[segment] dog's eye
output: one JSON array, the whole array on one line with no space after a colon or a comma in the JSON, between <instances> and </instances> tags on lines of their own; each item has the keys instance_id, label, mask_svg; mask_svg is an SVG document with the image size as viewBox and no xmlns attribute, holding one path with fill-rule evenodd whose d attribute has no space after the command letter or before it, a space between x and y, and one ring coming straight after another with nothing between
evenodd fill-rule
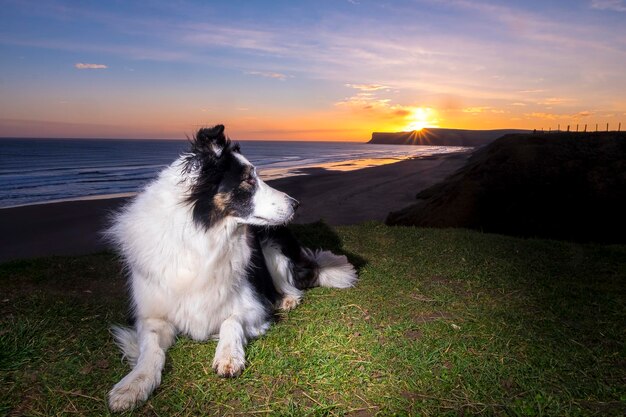
<instances>
[{"instance_id":1,"label":"dog's eye","mask_svg":"<svg viewBox=\"0 0 626 417\"><path fill-rule=\"evenodd\" d=\"M251 169L246 175L242 182L243 183L253 186L255 186L257 182L256 175L256 170L253 166Z\"/></svg>"},{"instance_id":2,"label":"dog's eye","mask_svg":"<svg viewBox=\"0 0 626 417\"><path fill-rule=\"evenodd\" d=\"M248 184L253 186L256 185L256 178L252 175L250 175L245 178L247 179L244 179L244 182Z\"/></svg>"}]
</instances>

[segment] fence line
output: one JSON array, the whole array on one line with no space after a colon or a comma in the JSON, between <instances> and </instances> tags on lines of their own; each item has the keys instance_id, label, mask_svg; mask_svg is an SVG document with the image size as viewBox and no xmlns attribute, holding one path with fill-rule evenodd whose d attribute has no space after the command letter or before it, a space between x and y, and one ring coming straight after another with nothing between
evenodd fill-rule
<instances>
[{"instance_id":1,"label":"fence line","mask_svg":"<svg viewBox=\"0 0 626 417\"><path fill-rule=\"evenodd\" d=\"M552 127L548 127L547 132L545 131L543 127L540 129L533 129L533 133L547 133L568 132L573 132L573 125L567 125L566 130L561 130L561 124L557 124L557 129L553 130ZM619 122L616 130L610 130L610 123L606 123L606 130L599 130L599 125L597 122L595 125L595 132L603 131L610 132L610 131L617 132L621 132L621 127L622 123ZM582 133L588 133L588 124L584 124L583 128ZM579 124L576 124L575 131L576 133L580 133Z\"/></svg>"}]
</instances>

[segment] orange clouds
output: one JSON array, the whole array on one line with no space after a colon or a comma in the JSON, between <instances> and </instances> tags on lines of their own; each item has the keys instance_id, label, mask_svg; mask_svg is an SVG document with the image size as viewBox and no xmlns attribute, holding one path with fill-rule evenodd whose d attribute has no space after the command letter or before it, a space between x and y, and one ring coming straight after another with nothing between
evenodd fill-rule
<instances>
[{"instance_id":1,"label":"orange clouds","mask_svg":"<svg viewBox=\"0 0 626 417\"><path fill-rule=\"evenodd\" d=\"M577 113L569 114L561 114L541 112L537 112L525 114L525 116L532 118L552 120L556 120L558 119L563 120L568 119L579 120L594 115L594 113L590 111L582 111Z\"/></svg>"},{"instance_id":2,"label":"orange clouds","mask_svg":"<svg viewBox=\"0 0 626 417\"><path fill-rule=\"evenodd\" d=\"M380 97L379 93L385 91L389 91L389 87L379 84L345 84L349 87L358 90L356 94L335 103L336 108L349 110L353 117L361 119L368 124L377 123L381 126L374 130L390 129L397 130L403 128L407 123L407 119L414 113L414 107L397 104L393 104L390 98Z\"/></svg>"}]
</instances>

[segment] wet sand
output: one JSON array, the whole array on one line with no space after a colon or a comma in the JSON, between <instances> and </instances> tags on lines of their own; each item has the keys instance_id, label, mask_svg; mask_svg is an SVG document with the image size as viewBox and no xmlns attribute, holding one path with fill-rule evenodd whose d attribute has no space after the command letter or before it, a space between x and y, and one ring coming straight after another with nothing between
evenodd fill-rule
<instances>
[{"instance_id":1,"label":"wet sand","mask_svg":"<svg viewBox=\"0 0 626 417\"><path fill-rule=\"evenodd\" d=\"M314 168L302 170L307 174L279 179L268 182L272 186L289 194L300 201L301 205L293 221L300 223L314 222L321 219L331 225L349 225L371 220L383 221L390 211L397 210L413 203L418 192L442 180L465 164L470 153L460 153L406 160L391 164L345 172L330 171ZM111 213L125 202L128 198L103 198L103 199L71 201L0 209L0 261L55 255L77 255L91 253L108 249L100 236L100 231L104 229Z\"/></svg>"}]
</instances>

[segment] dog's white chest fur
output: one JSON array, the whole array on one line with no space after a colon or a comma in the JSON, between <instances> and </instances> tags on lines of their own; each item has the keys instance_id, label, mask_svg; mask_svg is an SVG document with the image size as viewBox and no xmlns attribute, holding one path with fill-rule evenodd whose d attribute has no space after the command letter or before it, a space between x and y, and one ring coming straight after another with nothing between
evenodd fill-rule
<instances>
[{"instance_id":1,"label":"dog's white chest fur","mask_svg":"<svg viewBox=\"0 0 626 417\"><path fill-rule=\"evenodd\" d=\"M251 254L247 240L246 226L232 221L223 221L219 229L208 233L194 224L188 208L184 208L181 198L171 191L176 189L175 177L169 178L167 169L158 181L149 186L118 219L114 232L119 235L118 240L128 246L127 254L133 264L135 275L132 284L137 317L160 317L174 324L177 330L197 340L205 340L217 334L223 321L233 315L241 316L242 321L250 326L250 336L259 334L268 325L259 321L263 307L252 295L249 282L245 279ZM164 228L162 222L158 223L152 219L166 219L170 227ZM137 251L150 250L150 254ZM149 264L144 259L151 259Z\"/></svg>"},{"instance_id":2,"label":"dog's white chest fur","mask_svg":"<svg viewBox=\"0 0 626 417\"><path fill-rule=\"evenodd\" d=\"M245 279L251 253L245 241L247 235L241 230L234 230L223 233L227 239L226 243L207 240L207 248L200 258L206 260L194 269L183 268L178 270L175 282L168 282L164 287L171 293L173 305L167 307L167 319L176 325L179 331L197 340L204 340L219 333L221 324L228 318L234 315L241 318L248 336L257 336L267 325L262 313L263 307L253 296L249 282Z\"/></svg>"}]
</instances>

